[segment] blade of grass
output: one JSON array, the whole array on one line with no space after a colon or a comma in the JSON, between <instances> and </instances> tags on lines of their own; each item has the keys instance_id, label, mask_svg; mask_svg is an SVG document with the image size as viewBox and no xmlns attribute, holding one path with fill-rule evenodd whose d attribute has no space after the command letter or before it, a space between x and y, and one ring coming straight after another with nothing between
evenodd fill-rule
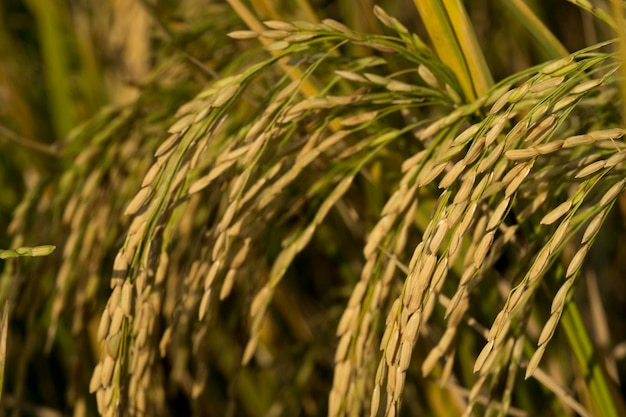
<instances>
[{"instance_id":1,"label":"blade of grass","mask_svg":"<svg viewBox=\"0 0 626 417\"><path fill-rule=\"evenodd\" d=\"M480 96L487 92L493 84L493 80L484 55L476 37L475 32L463 5L460 0L443 0L444 5L453 29L455 33L457 41L461 50L472 80L473 89L477 96Z\"/></svg>"},{"instance_id":2,"label":"blade of grass","mask_svg":"<svg viewBox=\"0 0 626 417\"><path fill-rule=\"evenodd\" d=\"M612 17L608 14L602 9L597 6L593 5L586 0L566 0L569 2L581 8L591 14L595 17L601 21L605 23L613 29L617 28L615 22Z\"/></svg>"},{"instance_id":3,"label":"blade of grass","mask_svg":"<svg viewBox=\"0 0 626 417\"><path fill-rule=\"evenodd\" d=\"M522 0L500 1L514 16L514 18L522 24L535 39L546 54L546 58L553 59L565 56L569 54L567 50L563 45L527 5Z\"/></svg>"},{"instance_id":4,"label":"blade of grass","mask_svg":"<svg viewBox=\"0 0 626 417\"><path fill-rule=\"evenodd\" d=\"M65 33L62 28L66 27L60 14L61 8L57 7L56 2L41 0L27 0L27 4L37 21L38 36L41 44L46 80L46 86L49 96L49 107L56 136L62 139L76 124L75 109L73 105L67 52L67 48L64 44L63 37Z\"/></svg>"},{"instance_id":5,"label":"blade of grass","mask_svg":"<svg viewBox=\"0 0 626 417\"><path fill-rule=\"evenodd\" d=\"M626 413L626 409L623 404L619 403L619 399L611 394L609 386L610 382L607 382L607 374L602 368L599 358L595 357L594 348L588 335L576 304L571 302L566 305L561 321L566 335L576 360L585 379L588 383L591 399L599 416L608 417L617 417Z\"/></svg>"},{"instance_id":6,"label":"blade of grass","mask_svg":"<svg viewBox=\"0 0 626 417\"><path fill-rule=\"evenodd\" d=\"M472 81L469 69L459 45L447 13L441 0L414 0L414 3L424 23L425 27L439 57L452 71L456 76L467 101L473 101L477 96Z\"/></svg>"}]
</instances>

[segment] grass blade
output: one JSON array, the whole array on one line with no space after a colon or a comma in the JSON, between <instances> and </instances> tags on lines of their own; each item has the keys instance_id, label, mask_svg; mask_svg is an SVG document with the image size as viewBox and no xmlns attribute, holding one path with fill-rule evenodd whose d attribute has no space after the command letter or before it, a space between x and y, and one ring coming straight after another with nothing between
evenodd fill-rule
<instances>
[{"instance_id":1,"label":"grass blade","mask_svg":"<svg viewBox=\"0 0 626 417\"><path fill-rule=\"evenodd\" d=\"M570 54L563 45L536 15L524 1L520 0L513 0L500 2L514 15L515 19L521 23L535 39L546 54L548 59L552 59L562 57Z\"/></svg>"},{"instance_id":2,"label":"grass blade","mask_svg":"<svg viewBox=\"0 0 626 417\"><path fill-rule=\"evenodd\" d=\"M493 80L484 55L476 37L474 29L462 3L460 0L443 0L445 8L456 36L456 39L462 52L471 77L474 91L479 97L487 92L493 84Z\"/></svg>"},{"instance_id":3,"label":"grass blade","mask_svg":"<svg viewBox=\"0 0 626 417\"><path fill-rule=\"evenodd\" d=\"M477 40L471 23L461 3L457 0L437 0L419 1L414 2L421 16L433 44L440 58L455 74L468 101L472 101L486 92L493 83L491 75Z\"/></svg>"}]
</instances>

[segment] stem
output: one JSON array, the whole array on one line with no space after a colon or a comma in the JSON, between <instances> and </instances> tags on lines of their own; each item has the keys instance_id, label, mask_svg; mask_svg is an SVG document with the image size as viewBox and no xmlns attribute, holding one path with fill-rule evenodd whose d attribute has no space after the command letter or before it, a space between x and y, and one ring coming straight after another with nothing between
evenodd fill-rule
<instances>
[{"instance_id":1,"label":"stem","mask_svg":"<svg viewBox=\"0 0 626 417\"><path fill-rule=\"evenodd\" d=\"M611 395L606 373L602 367L599 359L595 354L593 346L582 321L578 308L573 302L569 302L565 307L561 321L567 338L576 360L585 379L590 392L592 401L597 415L604 417L617 417L624 414L619 414L618 409L624 408L623 404L618 406L616 398Z\"/></svg>"}]
</instances>

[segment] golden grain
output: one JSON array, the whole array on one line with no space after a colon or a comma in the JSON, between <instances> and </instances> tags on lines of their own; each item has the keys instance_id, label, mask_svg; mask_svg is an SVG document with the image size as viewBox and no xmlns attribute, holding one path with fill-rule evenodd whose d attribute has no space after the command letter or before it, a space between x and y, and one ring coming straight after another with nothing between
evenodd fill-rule
<instances>
[{"instance_id":1,"label":"golden grain","mask_svg":"<svg viewBox=\"0 0 626 417\"><path fill-rule=\"evenodd\" d=\"M565 138L563 146L564 148L568 148L582 146L591 144L595 142L595 140L592 136L588 134L580 135Z\"/></svg>"},{"instance_id":2,"label":"golden grain","mask_svg":"<svg viewBox=\"0 0 626 417\"><path fill-rule=\"evenodd\" d=\"M603 222L604 218L606 214L606 210L607 209L603 210L594 217L587 226L581 240L581 244L586 244L597 232L601 226Z\"/></svg>"},{"instance_id":3,"label":"golden grain","mask_svg":"<svg viewBox=\"0 0 626 417\"><path fill-rule=\"evenodd\" d=\"M549 246L544 246L536 257L528 273L528 281L531 285L535 283L537 279L541 277L541 275L549 262L550 252Z\"/></svg>"},{"instance_id":4,"label":"golden grain","mask_svg":"<svg viewBox=\"0 0 626 417\"><path fill-rule=\"evenodd\" d=\"M284 40L277 41L265 46L265 49L271 52L276 51L284 50L290 46L290 41L293 41L293 35L292 35ZM286 40L289 39L291 40Z\"/></svg>"},{"instance_id":5,"label":"golden grain","mask_svg":"<svg viewBox=\"0 0 626 417\"><path fill-rule=\"evenodd\" d=\"M239 40L252 39L256 38L260 35L258 33L253 31L247 30L240 30L238 31L233 31L228 33L227 36L228 36L233 39Z\"/></svg>"},{"instance_id":6,"label":"golden grain","mask_svg":"<svg viewBox=\"0 0 626 417\"><path fill-rule=\"evenodd\" d=\"M184 133L193 122L195 115L193 114L189 114L181 118L170 127L167 132L171 134L180 134Z\"/></svg>"},{"instance_id":7,"label":"golden grain","mask_svg":"<svg viewBox=\"0 0 626 417\"><path fill-rule=\"evenodd\" d=\"M498 161L504 149L505 143L501 141L494 149L489 151L486 156L482 159L476 169L476 173L480 174L486 171L492 167L492 165Z\"/></svg>"},{"instance_id":8,"label":"golden grain","mask_svg":"<svg viewBox=\"0 0 626 417\"><path fill-rule=\"evenodd\" d=\"M448 327L455 328L455 329L460 325L466 314L469 308L469 297L467 296L462 298L456 308L452 311L448 317ZM471 280L467 280L468 283ZM453 348L450 350L454 350L454 346ZM447 352L448 347L446 347Z\"/></svg>"},{"instance_id":9,"label":"golden grain","mask_svg":"<svg viewBox=\"0 0 626 417\"><path fill-rule=\"evenodd\" d=\"M550 107L550 103L546 102L544 103L540 103L536 105L532 109L526 119L529 120L530 125L534 125L540 121L548 112Z\"/></svg>"},{"instance_id":10,"label":"golden grain","mask_svg":"<svg viewBox=\"0 0 626 417\"><path fill-rule=\"evenodd\" d=\"M421 269L420 269L418 277L419 287L421 289L426 287L430 281L435 267L437 262L437 256L433 254L427 254L424 261Z\"/></svg>"},{"instance_id":11,"label":"golden grain","mask_svg":"<svg viewBox=\"0 0 626 417\"><path fill-rule=\"evenodd\" d=\"M560 312L556 311L557 312L552 313L550 317L544 326L540 334L538 342L539 346L546 344L552 337L557 326L561 316Z\"/></svg>"},{"instance_id":12,"label":"golden grain","mask_svg":"<svg viewBox=\"0 0 626 417\"><path fill-rule=\"evenodd\" d=\"M336 334L338 337L342 335L354 326L353 325L358 319L358 315L359 311L358 308L346 308L340 320L338 325Z\"/></svg>"},{"instance_id":13,"label":"golden grain","mask_svg":"<svg viewBox=\"0 0 626 417\"><path fill-rule=\"evenodd\" d=\"M462 183L457 192L454 196L453 201L454 204L466 203L471 194L473 190L474 183L476 178L476 171L472 170L463 175Z\"/></svg>"},{"instance_id":14,"label":"golden grain","mask_svg":"<svg viewBox=\"0 0 626 417\"><path fill-rule=\"evenodd\" d=\"M612 129L608 129L589 132L588 135L597 141L608 140L616 140L620 138L624 135L624 129L618 128L614 128Z\"/></svg>"},{"instance_id":15,"label":"golden grain","mask_svg":"<svg viewBox=\"0 0 626 417\"><path fill-rule=\"evenodd\" d=\"M481 240L476 249L473 259L475 266L481 266L488 252L492 245L494 238L494 232L492 231L486 234Z\"/></svg>"},{"instance_id":16,"label":"golden grain","mask_svg":"<svg viewBox=\"0 0 626 417\"><path fill-rule=\"evenodd\" d=\"M448 162L443 162L427 170L426 164L421 171L418 177L417 182L419 187L422 187L426 185L431 183L434 179L440 175L449 164Z\"/></svg>"},{"instance_id":17,"label":"golden grain","mask_svg":"<svg viewBox=\"0 0 626 417\"><path fill-rule=\"evenodd\" d=\"M211 265L211 266L207 275L204 282L204 290L206 291L210 289L217 275L221 268L221 261L217 260L215 260Z\"/></svg>"},{"instance_id":18,"label":"golden grain","mask_svg":"<svg viewBox=\"0 0 626 417\"><path fill-rule=\"evenodd\" d=\"M100 415L104 415L106 410L106 408L108 404L104 402L105 390L101 388L96 391L96 396L97 408L98 412Z\"/></svg>"},{"instance_id":19,"label":"golden grain","mask_svg":"<svg viewBox=\"0 0 626 417\"><path fill-rule=\"evenodd\" d=\"M625 159L626 159L626 152L618 152L609 157L605 162L605 168L607 168L615 166L620 163Z\"/></svg>"},{"instance_id":20,"label":"golden grain","mask_svg":"<svg viewBox=\"0 0 626 417\"><path fill-rule=\"evenodd\" d=\"M602 81L602 79L594 79L596 80L592 80L584 82L576 86L570 90L571 95L572 94L582 94L598 86Z\"/></svg>"},{"instance_id":21,"label":"golden grain","mask_svg":"<svg viewBox=\"0 0 626 417\"><path fill-rule=\"evenodd\" d=\"M485 146L487 147L491 145L498 137L502 132L509 118L509 114L503 114L505 115L500 115L496 117L494 122L491 128L487 133L485 137Z\"/></svg>"},{"instance_id":22,"label":"golden grain","mask_svg":"<svg viewBox=\"0 0 626 417\"><path fill-rule=\"evenodd\" d=\"M397 321L398 315L400 311L400 301L397 297L392 304L388 312L385 322L386 325L389 325Z\"/></svg>"},{"instance_id":23,"label":"golden grain","mask_svg":"<svg viewBox=\"0 0 626 417\"><path fill-rule=\"evenodd\" d=\"M549 133L549 129L553 126L556 120L556 115L552 114L543 120L530 131L527 136L524 140L524 142L532 142L536 141L538 142L542 140L545 135L543 135Z\"/></svg>"},{"instance_id":24,"label":"golden grain","mask_svg":"<svg viewBox=\"0 0 626 417\"><path fill-rule=\"evenodd\" d=\"M100 341L104 341L108 333L110 325L110 316L109 312L107 308L105 308L101 316L97 332L97 340Z\"/></svg>"},{"instance_id":25,"label":"golden grain","mask_svg":"<svg viewBox=\"0 0 626 417\"><path fill-rule=\"evenodd\" d=\"M343 396L347 393L351 374L350 364L349 361L344 361L335 364L335 377L333 383L333 390Z\"/></svg>"},{"instance_id":26,"label":"golden grain","mask_svg":"<svg viewBox=\"0 0 626 417\"><path fill-rule=\"evenodd\" d=\"M436 254L440 247L448 231L448 219L443 219L437 224L435 234L431 237L429 245L429 249L432 254Z\"/></svg>"},{"instance_id":27,"label":"golden grain","mask_svg":"<svg viewBox=\"0 0 626 417\"><path fill-rule=\"evenodd\" d=\"M406 376L406 373L399 368L397 368L395 372L395 383L393 399L394 402L398 402L400 395L403 393Z\"/></svg>"},{"instance_id":28,"label":"golden grain","mask_svg":"<svg viewBox=\"0 0 626 417\"><path fill-rule=\"evenodd\" d=\"M406 371L410 364L413 348L413 343L410 341L403 338L402 337L403 341L401 342L399 358L398 363L398 369L402 371Z\"/></svg>"},{"instance_id":29,"label":"golden grain","mask_svg":"<svg viewBox=\"0 0 626 417\"><path fill-rule=\"evenodd\" d=\"M98 362L95 367L90 380L89 385L89 393L94 393L102 387L102 385L101 381L102 381L101 373L102 363Z\"/></svg>"},{"instance_id":30,"label":"golden grain","mask_svg":"<svg viewBox=\"0 0 626 417\"><path fill-rule=\"evenodd\" d=\"M567 279L573 275L578 272L586 256L589 249L589 245L583 245L576 253L573 257L569 264L565 275Z\"/></svg>"},{"instance_id":31,"label":"golden grain","mask_svg":"<svg viewBox=\"0 0 626 417\"><path fill-rule=\"evenodd\" d=\"M509 98L512 94L514 90L509 90L502 94L496 101L491 108L489 114L496 114L500 112L505 105L509 103Z\"/></svg>"},{"instance_id":32,"label":"golden grain","mask_svg":"<svg viewBox=\"0 0 626 417\"><path fill-rule=\"evenodd\" d=\"M547 143L536 146L536 148L539 153L543 155L551 153L556 151L562 148L565 141L561 140L551 142Z\"/></svg>"},{"instance_id":33,"label":"golden grain","mask_svg":"<svg viewBox=\"0 0 626 417\"><path fill-rule=\"evenodd\" d=\"M446 329L444 333L440 339L435 349L438 349L442 354L448 351L450 347L455 340L457 332L457 327L452 322ZM466 311L466 307L459 310Z\"/></svg>"},{"instance_id":34,"label":"golden grain","mask_svg":"<svg viewBox=\"0 0 626 417\"><path fill-rule=\"evenodd\" d=\"M335 352L334 363L338 363L345 360L353 335L352 332L347 332L342 335L339 342Z\"/></svg>"},{"instance_id":35,"label":"golden grain","mask_svg":"<svg viewBox=\"0 0 626 417\"><path fill-rule=\"evenodd\" d=\"M426 128L418 132L417 135L418 139L425 141L433 136L448 124L448 120L447 119L451 116L448 116L444 118L440 118L432 123Z\"/></svg>"},{"instance_id":36,"label":"golden grain","mask_svg":"<svg viewBox=\"0 0 626 417\"><path fill-rule=\"evenodd\" d=\"M470 201L475 202L479 200L484 197L484 193L488 185L492 185L493 175L493 171L487 175L483 176L479 182L474 188L470 197Z\"/></svg>"},{"instance_id":37,"label":"golden grain","mask_svg":"<svg viewBox=\"0 0 626 417\"><path fill-rule=\"evenodd\" d=\"M566 96L555 103L553 107L552 111L556 113L566 108L571 106L572 104L580 99L578 96Z\"/></svg>"},{"instance_id":38,"label":"golden grain","mask_svg":"<svg viewBox=\"0 0 626 417\"><path fill-rule=\"evenodd\" d=\"M515 103L519 101L523 98L524 98L528 91L530 87L529 83L527 82L520 86L511 90L511 94L508 97L508 102L511 103Z\"/></svg>"},{"instance_id":39,"label":"golden grain","mask_svg":"<svg viewBox=\"0 0 626 417\"><path fill-rule=\"evenodd\" d=\"M533 355L528 363L525 375L525 380L531 377L537 368L542 357L545 351L547 345L540 345Z\"/></svg>"},{"instance_id":40,"label":"golden grain","mask_svg":"<svg viewBox=\"0 0 626 417\"><path fill-rule=\"evenodd\" d=\"M389 339L384 349L386 362L389 367L392 364L395 356L400 334L398 330L398 326L395 322L391 327L392 329L390 332Z\"/></svg>"},{"instance_id":41,"label":"golden grain","mask_svg":"<svg viewBox=\"0 0 626 417\"><path fill-rule=\"evenodd\" d=\"M380 85L385 86L390 82L391 82L391 79L371 73L364 73L364 75L369 82Z\"/></svg>"},{"instance_id":42,"label":"golden grain","mask_svg":"<svg viewBox=\"0 0 626 417\"><path fill-rule=\"evenodd\" d=\"M492 351L494 346L494 341L492 340L487 342L487 343L483 348L475 361L473 369L473 373L477 373L481 370Z\"/></svg>"},{"instance_id":43,"label":"golden grain","mask_svg":"<svg viewBox=\"0 0 626 417\"><path fill-rule=\"evenodd\" d=\"M353 33L352 32L348 27L341 23L333 19L328 18L322 20L322 25L333 30L344 33L349 34Z\"/></svg>"},{"instance_id":44,"label":"golden grain","mask_svg":"<svg viewBox=\"0 0 626 417\"><path fill-rule=\"evenodd\" d=\"M482 137L475 141L472 145L466 154L462 161L463 161L465 165L469 165L476 161L481 154L485 146L485 137Z\"/></svg>"},{"instance_id":45,"label":"golden grain","mask_svg":"<svg viewBox=\"0 0 626 417\"><path fill-rule=\"evenodd\" d=\"M574 178L582 178L586 176L590 175L604 168L605 166L605 160L600 160L592 163L588 165L577 173Z\"/></svg>"},{"instance_id":46,"label":"golden grain","mask_svg":"<svg viewBox=\"0 0 626 417\"><path fill-rule=\"evenodd\" d=\"M553 223L560 218L565 214L569 212L572 207L572 200L567 200L552 210L547 214L543 217L540 223L545 225L549 225Z\"/></svg>"},{"instance_id":47,"label":"golden grain","mask_svg":"<svg viewBox=\"0 0 626 417\"><path fill-rule=\"evenodd\" d=\"M121 290L120 303L119 307L125 316L130 317L131 312L132 294L132 289L133 287L130 280L126 279Z\"/></svg>"},{"instance_id":48,"label":"golden grain","mask_svg":"<svg viewBox=\"0 0 626 417\"><path fill-rule=\"evenodd\" d=\"M341 77L350 81L366 83L369 80L362 75L354 72L341 70L336 70L335 73Z\"/></svg>"},{"instance_id":49,"label":"golden grain","mask_svg":"<svg viewBox=\"0 0 626 417\"><path fill-rule=\"evenodd\" d=\"M105 355L101 362L100 375L101 379L100 380L100 384L104 387L110 387L115 367L115 361L109 356Z\"/></svg>"},{"instance_id":50,"label":"golden grain","mask_svg":"<svg viewBox=\"0 0 626 417\"><path fill-rule=\"evenodd\" d=\"M612 202L623 189L626 184L626 180L623 179L618 182L612 186L607 191L603 196L600 201L600 206L604 206Z\"/></svg>"},{"instance_id":51,"label":"golden grain","mask_svg":"<svg viewBox=\"0 0 626 417\"><path fill-rule=\"evenodd\" d=\"M419 76L423 79L425 83L431 87L436 88L440 85L437 78L433 73L426 65L422 64L421 63L418 67L418 72Z\"/></svg>"},{"instance_id":52,"label":"golden grain","mask_svg":"<svg viewBox=\"0 0 626 417\"><path fill-rule=\"evenodd\" d=\"M539 153L535 147L519 149L514 149L506 151L505 155L508 159L516 161L521 161L530 159L536 157Z\"/></svg>"},{"instance_id":53,"label":"golden grain","mask_svg":"<svg viewBox=\"0 0 626 417\"><path fill-rule=\"evenodd\" d=\"M387 393L387 413L389 412L389 408L393 401L393 391L394 393L396 379L395 378L397 367L395 363L391 363L393 364L388 364L388 371L386 391Z\"/></svg>"},{"instance_id":54,"label":"golden grain","mask_svg":"<svg viewBox=\"0 0 626 417\"><path fill-rule=\"evenodd\" d=\"M452 145L457 146L463 146L474 137L481 127L481 123L477 123L470 126L462 132L453 140Z\"/></svg>"},{"instance_id":55,"label":"golden grain","mask_svg":"<svg viewBox=\"0 0 626 417\"><path fill-rule=\"evenodd\" d=\"M463 203L455 204L448 208L448 212L446 213L446 217L450 225L451 224L456 224L461 218L465 213L466 208L467 210L468 202L464 201Z\"/></svg>"},{"instance_id":56,"label":"golden grain","mask_svg":"<svg viewBox=\"0 0 626 417\"><path fill-rule=\"evenodd\" d=\"M341 120L341 125L350 127L372 121L378 115L378 111L367 112L358 114Z\"/></svg>"},{"instance_id":57,"label":"golden grain","mask_svg":"<svg viewBox=\"0 0 626 417\"><path fill-rule=\"evenodd\" d=\"M280 30L267 30L269 31L264 31L260 33L260 36L270 39L282 39L288 36L290 33L286 31Z\"/></svg>"},{"instance_id":58,"label":"golden grain","mask_svg":"<svg viewBox=\"0 0 626 417\"><path fill-rule=\"evenodd\" d=\"M128 216L136 214L145 204L148 201L153 189L150 185L141 189L140 190L131 201L125 210L124 214Z\"/></svg>"},{"instance_id":59,"label":"golden grain","mask_svg":"<svg viewBox=\"0 0 626 417\"><path fill-rule=\"evenodd\" d=\"M410 170L417 170L421 161L427 156L428 152L427 150L422 150L412 156L404 161L401 166L401 172L406 173ZM433 162L429 159L424 166L429 162ZM406 174L404 178L408 178Z\"/></svg>"},{"instance_id":60,"label":"golden grain","mask_svg":"<svg viewBox=\"0 0 626 417\"><path fill-rule=\"evenodd\" d=\"M534 161L529 162L518 165L521 169L518 171L516 176L512 178L506 187L505 192L505 198L509 197L517 190L528 174L532 168ZM506 184L505 180L503 179L502 183Z\"/></svg>"},{"instance_id":61,"label":"golden grain","mask_svg":"<svg viewBox=\"0 0 626 417\"><path fill-rule=\"evenodd\" d=\"M122 337L121 332L117 333L117 334L109 336L106 340L104 347L104 354L109 356L115 360L118 360L120 342Z\"/></svg>"},{"instance_id":62,"label":"golden grain","mask_svg":"<svg viewBox=\"0 0 626 417\"><path fill-rule=\"evenodd\" d=\"M198 315L198 319L201 321L205 319L206 314L208 311L209 304L212 291L211 292L211 289L204 291L199 305Z\"/></svg>"},{"instance_id":63,"label":"golden grain","mask_svg":"<svg viewBox=\"0 0 626 417\"><path fill-rule=\"evenodd\" d=\"M509 132L506 136L504 143L506 148L510 148L513 143L523 138L527 133L530 126L530 122L526 117L516 124Z\"/></svg>"},{"instance_id":64,"label":"golden grain","mask_svg":"<svg viewBox=\"0 0 626 417\"><path fill-rule=\"evenodd\" d=\"M389 91L400 92L410 92L416 90L417 88L416 86L395 80L391 80L386 86L386 87Z\"/></svg>"},{"instance_id":65,"label":"golden grain","mask_svg":"<svg viewBox=\"0 0 626 417\"><path fill-rule=\"evenodd\" d=\"M370 405L370 417L374 417L377 415L380 404L380 385L375 385L372 394Z\"/></svg>"},{"instance_id":66,"label":"golden grain","mask_svg":"<svg viewBox=\"0 0 626 417\"><path fill-rule=\"evenodd\" d=\"M500 202L497 207L492 214L487 225L486 230L489 231L497 227L500 223L508 207L510 202L510 198L506 198Z\"/></svg>"},{"instance_id":67,"label":"golden grain","mask_svg":"<svg viewBox=\"0 0 626 417\"><path fill-rule=\"evenodd\" d=\"M271 29L277 30L288 31L296 31L297 27L290 23L274 20L267 20L269 21L264 21L263 24L267 27Z\"/></svg>"},{"instance_id":68,"label":"golden grain","mask_svg":"<svg viewBox=\"0 0 626 417\"><path fill-rule=\"evenodd\" d=\"M567 218L560 224L554 233L550 241L549 246L549 252L552 253L564 242L566 234L568 230L570 222L570 218Z\"/></svg>"},{"instance_id":69,"label":"golden grain","mask_svg":"<svg viewBox=\"0 0 626 417\"><path fill-rule=\"evenodd\" d=\"M558 77L552 77L536 82L534 82L530 88L530 91L534 93L542 93L548 90L558 86L566 79L563 75Z\"/></svg>"},{"instance_id":70,"label":"golden grain","mask_svg":"<svg viewBox=\"0 0 626 417\"><path fill-rule=\"evenodd\" d=\"M234 285L237 271L234 269L230 269L226 275L222 284L221 291L220 289L219 300L223 300L229 296L231 292Z\"/></svg>"},{"instance_id":71,"label":"golden grain","mask_svg":"<svg viewBox=\"0 0 626 417\"><path fill-rule=\"evenodd\" d=\"M566 297L574 282L572 279L568 279L559 289L556 294L552 302L551 307L550 313L553 314L558 310L562 309L566 301Z\"/></svg>"},{"instance_id":72,"label":"golden grain","mask_svg":"<svg viewBox=\"0 0 626 417\"><path fill-rule=\"evenodd\" d=\"M292 43L304 42L313 38L317 37L319 35L316 33L296 33L289 36L284 39L287 42L294 42Z\"/></svg>"},{"instance_id":73,"label":"golden grain","mask_svg":"<svg viewBox=\"0 0 626 417\"><path fill-rule=\"evenodd\" d=\"M561 58L546 65L539 70L543 74L551 74L558 70L563 68L567 66L573 62L573 56L569 56L567 57Z\"/></svg>"},{"instance_id":74,"label":"golden grain","mask_svg":"<svg viewBox=\"0 0 626 417\"><path fill-rule=\"evenodd\" d=\"M136 333L134 340L136 346L139 347L144 347L146 343L148 337L149 331L149 327L145 326L140 328L139 329Z\"/></svg>"},{"instance_id":75,"label":"golden grain","mask_svg":"<svg viewBox=\"0 0 626 417\"><path fill-rule=\"evenodd\" d=\"M244 352L242 356L242 365L246 365L252 358L256 351L256 349L258 342L258 335L252 335L252 336L246 345Z\"/></svg>"}]
</instances>

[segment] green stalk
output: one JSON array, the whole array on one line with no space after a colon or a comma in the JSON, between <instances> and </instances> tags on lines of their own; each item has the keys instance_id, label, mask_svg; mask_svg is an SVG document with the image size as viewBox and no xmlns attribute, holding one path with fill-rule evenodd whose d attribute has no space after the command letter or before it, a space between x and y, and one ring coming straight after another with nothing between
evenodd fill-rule
<instances>
[{"instance_id":1,"label":"green stalk","mask_svg":"<svg viewBox=\"0 0 626 417\"><path fill-rule=\"evenodd\" d=\"M548 59L554 59L569 55L568 51L563 45L527 5L523 0L504 0L500 3L505 6L514 16L516 20L520 22L528 31L541 47L546 54Z\"/></svg>"},{"instance_id":2,"label":"green stalk","mask_svg":"<svg viewBox=\"0 0 626 417\"><path fill-rule=\"evenodd\" d=\"M604 417L618 417L626 413L623 404L617 404L617 402L611 394L606 373L603 369L595 352L584 325L577 307L573 302L569 302L565 307L561 321L568 341L583 377L587 382L593 404L598 415Z\"/></svg>"},{"instance_id":3,"label":"green stalk","mask_svg":"<svg viewBox=\"0 0 626 417\"><path fill-rule=\"evenodd\" d=\"M49 100L49 107L55 132L57 138L63 138L75 125L76 120L70 85L70 74L66 47L63 40L65 25L59 11L63 9L55 1L43 0L27 0L26 2L37 22L37 28L43 56L44 69Z\"/></svg>"}]
</instances>

